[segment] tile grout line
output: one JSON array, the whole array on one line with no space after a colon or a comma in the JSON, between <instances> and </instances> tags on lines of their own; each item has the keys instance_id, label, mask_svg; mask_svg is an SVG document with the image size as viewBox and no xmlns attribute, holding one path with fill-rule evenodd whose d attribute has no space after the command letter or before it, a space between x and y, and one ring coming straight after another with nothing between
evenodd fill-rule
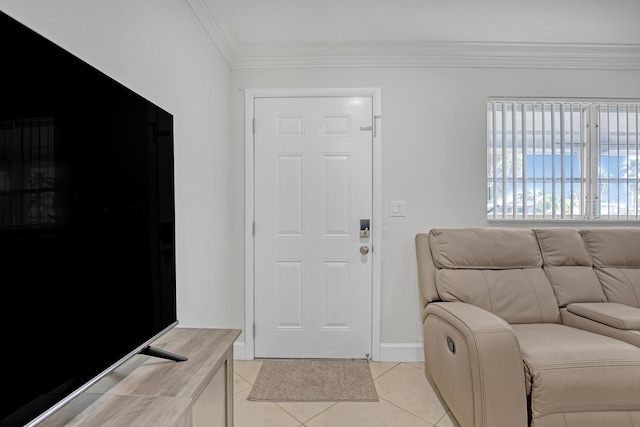
<instances>
[{"instance_id":1,"label":"tile grout line","mask_svg":"<svg viewBox=\"0 0 640 427\"><path fill-rule=\"evenodd\" d=\"M373 379L375 384L375 381L391 372L393 370L402 364L404 362L396 362L393 366ZM369 368L371 369L370 366ZM373 374L372 376L373 377Z\"/></svg>"},{"instance_id":2,"label":"tile grout line","mask_svg":"<svg viewBox=\"0 0 640 427\"><path fill-rule=\"evenodd\" d=\"M444 418L445 420L445 418L450 411L448 409L438 421L437 420L436 427Z\"/></svg>"},{"instance_id":3,"label":"tile grout line","mask_svg":"<svg viewBox=\"0 0 640 427\"><path fill-rule=\"evenodd\" d=\"M313 416L307 420L303 422L299 420L293 415L288 412L285 408L283 408L275 402L274 403L286 413L296 420L297 422L301 422L302 423L300 427L305 427L305 424L315 418L322 414L331 408L332 408L341 402L334 402L329 406Z\"/></svg>"},{"instance_id":4,"label":"tile grout line","mask_svg":"<svg viewBox=\"0 0 640 427\"><path fill-rule=\"evenodd\" d=\"M246 378L242 377L239 373L235 372L233 373L238 376L238 377L244 381L252 387L253 387L253 383L252 385Z\"/></svg>"},{"instance_id":5,"label":"tile grout line","mask_svg":"<svg viewBox=\"0 0 640 427\"><path fill-rule=\"evenodd\" d=\"M394 403L388 400L381 397L378 397L382 400L383 400L393 406L394 406L418 419L423 421L430 425L432 426L430 427L434 427L438 424L433 424L429 421L418 415ZM442 418L441 418L437 421L439 422ZM442 416L446 415L446 413Z\"/></svg>"},{"instance_id":6,"label":"tile grout line","mask_svg":"<svg viewBox=\"0 0 640 427\"><path fill-rule=\"evenodd\" d=\"M386 400L384 401L419 419L429 424L433 427L437 426L437 423L441 421L443 417L448 413L446 409L444 413L438 420L435 424L431 423L431 422L405 408L402 407L378 395L379 399ZM390 369L385 372L386 373L381 374L378 378L380 378L389 373L394 369L403 364L410 368L417 369L415 370L421 371L421 369L414 366L408 363L404 362L399 362Z\"/></svg>"},{"instance_id":7,"label":"tile grout line","mask_svg":"<svg viewBox=\"0 0 640 427\"><path fill-rule=\"evenodd\" d=\"M374 378L374 384L379 379L389 374L395 369L402 365L406 365L412 368L416 368L412 366L405 362L399 362L394 365L394 366L378 376L379 377Z\"/></svg>"}]
</instances>

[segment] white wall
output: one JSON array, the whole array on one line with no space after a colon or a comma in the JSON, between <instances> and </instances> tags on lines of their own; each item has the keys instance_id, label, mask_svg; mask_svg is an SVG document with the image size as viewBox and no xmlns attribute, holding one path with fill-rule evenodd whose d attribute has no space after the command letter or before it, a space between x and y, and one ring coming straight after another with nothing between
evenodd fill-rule
<instances>
[{"instance_id":1,"label":"white wall","mask_svg":"<svg viewBox=\"0 0 640 427\"><path fill-rule=\"evenodd\" d=\"M228 113L230 71L186 1L164 0L131 1L127 0L92 1L80 0L0 0L0 9L71 52L126 86L159 105L174 115L176 210L176 241L178 318L182 326L203 327L225 327L228 323L229 307L228 303L229 263L228 237L230 176L229 168Z\"/></svg>"},{"instance_id":2,"label":"white wall","mask_svg":"<svg viewBox=\"0 0 640 427\"><path fill-rule=\"evenodd\" d=\"M548 70L468 68L381 68L276 69L232 70L231 117L233 212L243 212L243 140L244 88L325 87L380 87L382 94L382 191L383 210L382 237L383 244L381 290L381 358L388 360L408 360L422 357L420 348L422 339L421 318L418 296L414 235L436 227L461 227L488 226L486 215L486 104L488 96L640 97L640 71ZM241 287L243 246L241 241L234 239L232 249L231 324L238 328L243 326L244 302ZM388 203L392 200L406 200L408 215L404 218L388 216ZM242 217L232 217L232 234L242 236Z\"/></svg>"},{"instance_id":3,"label":"white wall","mask_svg":"<svg viewBox=\"0 0 640 427\"><path fill-rule=\"evenodd\" d=\"M0 0L0 9L49 38L173 114L175 130L178 299L178 316L182 326L244 328L244 88L327 87L380 87L382 91L383 134L382 189L383 209L390 200L407 200L407 218L383 217L381 324L382 359L418 359L422 337L413 240L415 234L436 227L485 226L485 142L486 128L485 109L487 96L535 96L640 97L640 71L544 70L469 68L358 68L229 70L185 0L111 0L102 2L81 0Z\"/></svg>"}]
</instances>

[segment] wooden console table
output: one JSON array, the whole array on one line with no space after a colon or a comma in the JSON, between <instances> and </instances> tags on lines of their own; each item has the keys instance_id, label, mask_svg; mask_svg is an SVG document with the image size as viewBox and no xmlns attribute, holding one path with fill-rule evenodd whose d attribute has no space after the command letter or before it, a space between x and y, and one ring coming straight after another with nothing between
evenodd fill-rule
<instances>
[{"instance_id":1,"label":"wooden console table","mask_svg":"<svg viewBox=\"0 0 640 427\"><path fill-rule=\"evenodd\" d=\"M188 358L187 361L177 362L155 357L136 355L74 399L38 426L44 427L148 427L170 427L233 426L233 344L242 331L233 329L207 329L175 327L151 345Z\"/></svg>"}]
</instances>

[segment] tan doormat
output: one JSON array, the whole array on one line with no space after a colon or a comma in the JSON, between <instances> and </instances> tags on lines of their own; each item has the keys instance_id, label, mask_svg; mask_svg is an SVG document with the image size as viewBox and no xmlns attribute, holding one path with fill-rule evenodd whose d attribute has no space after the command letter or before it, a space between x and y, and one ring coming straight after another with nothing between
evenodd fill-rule
<instances>
[{"instance_id":1,"label":"tan doormat","mask_svg":"<svg viewBox=\"0 0 640 427\"><path fill-rule=\"evenodd\" d=\"M375 402L379 400L367 360L333 360L291 359L268 359L263 361L262 365L248 398L251 401L288 401L293 402L316 401L323 401L336 402L340 401L363 402Z\"/></svg>"}]
</instances>

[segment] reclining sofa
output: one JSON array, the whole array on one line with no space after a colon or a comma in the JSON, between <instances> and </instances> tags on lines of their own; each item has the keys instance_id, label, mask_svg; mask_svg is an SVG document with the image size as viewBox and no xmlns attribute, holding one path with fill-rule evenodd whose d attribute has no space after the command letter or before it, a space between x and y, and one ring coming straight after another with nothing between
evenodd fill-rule
<instances>
[{"instance_id":1,"label":"reclining sofa","mask_svg":"<svg viewBox=\"0 0 640 427\"><path fill-rule=\"evenodd\" d=\"M436 229L415 236L423 320L425 373L462 427L640 427L640 228L600 228L582 229L562 227L536 229L510 228Z\"/></svg>"}]
</instances>

